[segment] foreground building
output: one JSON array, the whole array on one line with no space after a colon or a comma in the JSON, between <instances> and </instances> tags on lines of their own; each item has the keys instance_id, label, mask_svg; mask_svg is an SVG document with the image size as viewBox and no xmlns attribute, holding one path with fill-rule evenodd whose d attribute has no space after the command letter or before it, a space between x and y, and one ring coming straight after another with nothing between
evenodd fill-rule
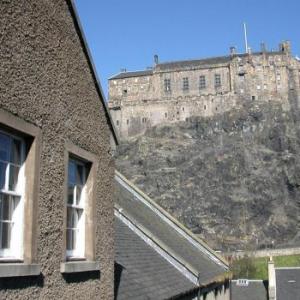
<instances>
[{"instance_id":1,"label":"foreground building","mask_svg":"<svg viewBox=\"0 0 300 300\"><path fill-rule=\"evenodd\" d=\"M298 98L296 102L299 107L300 84L300 61L292 56L290 43L286 41L280 44L278 51L267 51L263 44L260 52L238 54L233 46L230 51L230 55L205 59L167 62L159 62L156 55L154 67L146 70L131 72L123 71L109 79L109 107L118 132L121 138L125 139L142 133L148 128L157 124L184 121L193 116L211 116L219 114L250 101L274 101L282 103L284 109L289 109L291 104L288 98L292 96L291 94L296 93Z\"/></svg>"},{"instance_id":2,"label":"foreground building","mask_svg":"<svg viewBox=\"0 0 300 300\"><path fill-rule=\"evenodd\" d=\"M0 32L1 36L0 53L0 231L0 299L113 299L114 249L114 220L112 186L114 173L111 143L116 143L116 137L104 99L75 10L73 2L63 0L47 1L2 1L0 7Z\"/></svg>"},{"instance_id":3,"label":"foreground building","mask_svg":"<svg viewBox=\"0 0 300 300\"><path fill-rule=\"evenodd\" d=\"M119 300L124 299L188 299L211 300L230 300L229 281L231 275L229 271L227 262L196 237L187 229L119 173L117 171L115 179L116 200L115 205L116 256L115 277L115 299Z\"/></svg>"}]
</instances>

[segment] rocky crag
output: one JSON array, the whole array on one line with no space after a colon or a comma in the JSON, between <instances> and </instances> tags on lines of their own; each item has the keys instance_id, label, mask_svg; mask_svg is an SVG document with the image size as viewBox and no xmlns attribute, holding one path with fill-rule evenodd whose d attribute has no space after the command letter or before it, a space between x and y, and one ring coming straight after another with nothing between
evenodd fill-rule
<instances>
[{"instance_id":1,"label":"rocky crag","mask_svg":"<svg viewBox=\"0 0 300 300\"><path fill-rule=\"evenodd\" d=\"M170 125L162 125L150 129L142 136L131 140L119 146L117 157L117 168L146 193L197 234L208 242L214 248L224 250L242 249L253 250L268 247L280 247L300 245L299 221L300 209L300 123L290 111L283 111L280 105L272 103L252 103L214 118L192 118L187 121Z\"/></svg>"}]
</instances>

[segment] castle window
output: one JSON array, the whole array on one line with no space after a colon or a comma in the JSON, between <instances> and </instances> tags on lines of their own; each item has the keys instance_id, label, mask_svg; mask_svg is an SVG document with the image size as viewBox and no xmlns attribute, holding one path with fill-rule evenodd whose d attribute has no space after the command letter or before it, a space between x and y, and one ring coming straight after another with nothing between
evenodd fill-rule
<instances>
[{"instance_id":1,"label":"castle window","mask_svg":"<svg viewBox=\"0 0 300 300\"><path fill-rule=\"evenodd\" d=\"M182 111L184 111L184 107L182 107Z\"/></svg>"},{"instance_id":2,"label":"castle window","mask_svg":"<svg viewBox=\"0 0 300 300\"><path fill-rule=\"evenodd\" d=\"M221 85L221 75L219 74L215 74L215 87L220 87Z\"/></svg>"},{"instance_id":3,"label":"castle window","mask_svg":"<svg viewBox=\"0 0 300 300\"><path fill-rule=\"evenodd\" d=\"M171 92L171 80L169 79L164 79L164 88L165 92Z\"/></svg>"},{"instance_id":4,"label":"castle window","mask_svg":"<svg viewBox=\"0 0 300 300\"><path fill-rule=\"evenodd\" d=\"M204 110L206 110L206 105L204 105Z\"/></svg>"},{"instance_id":5,"label":"castle window","mask_svg":"<svg viewBox=\"0 0 300 300\"><path fill-rule=\"evenodd\" d=\"M168 114L166 112L165 114L165 118L167 118Z\"/></svg>"},{"instance_id":6,"label":"castle window","mask_svg":"<svg viewBox=\"0 0 300 300\"><path fill-rule=\"evenodd\" d=\"M204 75L201 75L199 78L199 89L205 89L206 87L206 79Z\"/></svg>"},{"instance_id":7,"label":"castle window","mask_svg":"<svg viewBox=\"0 0 300 300\"><path fill-rule=\"evenodd\" d=\"M144 116L142 119L142 123L146 123L147 120Z\"/></svg>"},{"instance_id":8,"label":"castle window","mask_svg":"<svg viewBox=\"0 0 300 300\"><path fill-rule=\"evenodd\" d=\"M119 126L119 120L117 120L116 123L117 126Z\"/></svg>"},{"instance_id":9,"label":"castle window","mask_svg":"<svg viewBox=\"0 0 300 300\"><path fill-rule=\"evenodd\" d=\"M127 126L129 123L129 119L127 119Z\"/></svg>"},{"instance_id":10,"label":"castle window","mask_svg":"<svg viewBox=\"0 0 300 300\"><path fill-rule=\"evenodd\" d=\"M188 91L189 89L189 82L188 77L184 77L183 80L183 91Z\"/></svg>"},{"instance_id":11,"label":"castle window","mask_svg":"<svg viewBox=\"0 0 300 300\"><path fill-rule=\"evenodd\" d=\"M127 91L128 93L127 89L123 89L122 94L124 95L122 96L127 96Z\"/></svg>"},{"instance_id":12,"label":"castle window","mask_svg":"<svg viewBox=\"0 0 300 300\"><path fill-rule=\"evenodd\" d=\"M255 96L252 96L252 100L255 100Z\"/></svg>"}]
</instances>

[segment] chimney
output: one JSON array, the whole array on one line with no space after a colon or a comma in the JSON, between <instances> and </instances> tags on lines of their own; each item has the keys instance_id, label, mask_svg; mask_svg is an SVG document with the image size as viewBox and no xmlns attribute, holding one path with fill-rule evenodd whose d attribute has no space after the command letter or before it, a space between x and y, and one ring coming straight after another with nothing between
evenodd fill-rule
<instances>
[{"instance_id":1,"label":"chimney","mask_svg":"<svg viewBox=\"0 0 300 300\"><path fill-rule=\"evenodd\" d=\"M236 55L236 47L232 46L231 48L230 46L230 55L232 56Z\"/></svg>"},{"instance_id":2,"label":"chimney","mask_svg":"<svg viewBox=\"0 0 300 300\"><path fill-rule=\"evenodd\" d=\"M274 262L271 256L270 259L268 263L268 277L269 285L268 289L269 295L269 300L276 300L276 276L275 271Z\"/></svg>"},{"instance_id":3,"label":"chimney","mask_svg":"<svg viewBox=\"0 0 300 300\"><path fill-rule=\"evenodd\" d=\"M159 63L158 55L155 54L154 57L154 61L155 65Z\"/></svg>"},{"instance_id":4,"label":"chimney","mask_svg":"<svg viewBox=\"0 0 300 300\"><path fill-rule=\"evenodd\" d=\"M120 73L124 73L127 72L126 68L122 68L120 71L122 72Z\"/></svg>"},{"instance_id":5,"label":"chimney","mask_svg":"<svg viewBox=\"0 0 300 300\"><path fill-rule=\"evenodd\" d=\"M279 44L279 51L280 51L288 55L292 54L291 53L291 45L290 41L283 41L283 42Z\"/></svg>"},{"instance_id":6,"label":"chimney","mask_svg":"<svg viewBox=\"0 0 300 300\"><path fill-rule=\"evenodd\" d=\"M265 53L266 51L267 53L266 46L266 45L263 41L261 44L261 52Z\"/></svg>"}]
</instances>

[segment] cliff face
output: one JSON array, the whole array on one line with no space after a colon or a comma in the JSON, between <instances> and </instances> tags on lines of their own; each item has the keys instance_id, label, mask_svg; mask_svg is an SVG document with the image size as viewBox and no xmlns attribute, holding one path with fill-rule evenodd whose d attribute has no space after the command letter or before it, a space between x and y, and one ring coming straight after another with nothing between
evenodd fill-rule
<instances>
[{"instance_id":1,"label":"cliff face","mask_svg":"<svg viewBox=\"0 0 300 300\"><path fill-rule=\"evenodd\" d=\"M145 192L197 234L203 238L213 247L223 249L254 249L273 246L300 245L299 223L300 207L300 141L298 134L300 123L288 112L283 111L278 104L253 104L246 106L214 118L196 118L172 125L157 126L147 131L145 135L125 143L119 147L117 157L117 168Z\"/></svg>"}]
</instances>

